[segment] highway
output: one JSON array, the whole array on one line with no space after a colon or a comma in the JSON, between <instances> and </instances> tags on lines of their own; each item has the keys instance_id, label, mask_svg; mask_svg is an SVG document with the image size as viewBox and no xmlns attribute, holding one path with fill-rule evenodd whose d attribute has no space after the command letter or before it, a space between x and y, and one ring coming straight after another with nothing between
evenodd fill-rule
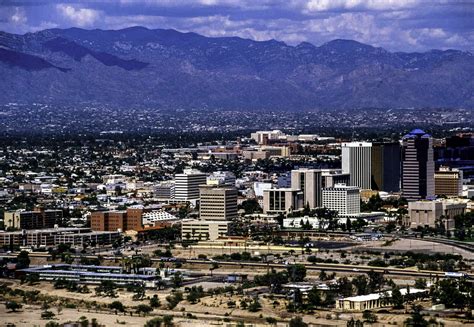
<instances>
[{"instance_id":1,"label":"highway","mask_svg":"<svg viewBox=\"0 0 474 327\"><path fill-rule=\"evenodd\" d=\"M365 274L371 271L380 272L387 276L421 278L445 278L445 272L439 271L420 270L384 267L359 266L343 264L315 263L314 264L299 262L295 262L298 264L303 264L308 271L319 271L324 270L328 272L334 272L356 274ZM217 264L221 267L256 268L282 270L287 268L287 264L277 263L251 262L233 261L223 261L200 259L184 259L180 262L190 265L206 265ZM119 261L123 257L117 256L105 256L101 259L111 261ZM30 256L48 258L49 253L30 253ZM152 262L156 262L175 263L172 261L164 261L159 258L151 258ZM98 258L98 255L86 255L84 256L74 256L78 258L84 257L90 259ZM0 257L16 257L15 253L14 254L0 255ZM474 279L474 274L466 274L467 278Z\"/></svg>"}]
</instances>

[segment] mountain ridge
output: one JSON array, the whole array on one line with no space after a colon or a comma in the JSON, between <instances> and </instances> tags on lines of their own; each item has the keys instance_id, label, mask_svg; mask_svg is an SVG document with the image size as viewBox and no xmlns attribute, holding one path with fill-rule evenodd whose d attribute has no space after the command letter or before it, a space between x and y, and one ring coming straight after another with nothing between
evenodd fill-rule
<instances>
[{"instance_id":1,"label":"mountain ridge","mask_svg":"<svg viewBox=\"0 0 474 327\"><path fill-rule=\"evenodd\" d=\"M286 110L378 107L382 108L415 107L474 107L474 101L474 56L468 52L457 50L433 50L420 53L392 52L353 40L337 39L318 46L305 42L293 46L277 40L257 41L236 37L207 37L193 32L185 33L170 29L148 29L144 27L130 27L120 30L50 29L22 35L0 32L0 48L15 52L20 64L12 65L10 59L0 53L0 73L7 77L0 84L7 92L0 94L0 103L17 102L77 103L92 102L120 106L139 105L157 108L276 109ZM41 69L28 70L28 60L42 61Z\"/></svg>"}]
</instances>

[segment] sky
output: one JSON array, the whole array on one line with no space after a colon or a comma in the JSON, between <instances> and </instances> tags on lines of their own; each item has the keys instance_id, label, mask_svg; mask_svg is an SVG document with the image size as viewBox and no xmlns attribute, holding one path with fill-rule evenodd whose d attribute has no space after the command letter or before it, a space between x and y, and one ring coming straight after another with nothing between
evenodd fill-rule
<instances>
[{"instance_id":1,"label":"sky","mask_svg":"<svg viewBox=\"0 0 474 327\"><path fill-rule=\"evenodd\" d=\"M0 0L0 30L12 33L21 34L51 28L78 27L88 29L119 29L132 26L143 26L149 28L170 28L185 32L194 32L208 36L236 36L258 40L275 39L293 45L308 41L318 46L334 39L350 39L384 48L391 51L426 51L432 49L458 49L474 53L474 0L268 0L91 0L87 1L17 0Z\"/></svg>"}]
</instances>

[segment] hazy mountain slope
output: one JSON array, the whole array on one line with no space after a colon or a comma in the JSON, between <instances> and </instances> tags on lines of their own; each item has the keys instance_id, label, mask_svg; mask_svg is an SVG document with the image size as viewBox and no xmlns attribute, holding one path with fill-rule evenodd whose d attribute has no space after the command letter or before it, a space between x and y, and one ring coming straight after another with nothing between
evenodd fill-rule
<instances>
[{"instance_id":1,"label":"hazy mountain slope","mask_svg":"<svg viewBox=\"0 0 474 327\"><path fill-rule=\"evenodd\" d=\"M20 35L16 35L0 32L0 72L5 78L0 79L0 102L101 103L117 106L143 105L158 108L216 108L283 109L292 110L317 108L404 107L474 107L474 57L469 53L453 50L443 51L435 50L424 53L394 53L350 40L335 40L318 47L306 42L294 47L275 40L259 42L238 38L209 38L193 33L182 33L172 30L150 30L140 26L116 31L69 29L54 29Z\"/></svg>"}]
</instances>

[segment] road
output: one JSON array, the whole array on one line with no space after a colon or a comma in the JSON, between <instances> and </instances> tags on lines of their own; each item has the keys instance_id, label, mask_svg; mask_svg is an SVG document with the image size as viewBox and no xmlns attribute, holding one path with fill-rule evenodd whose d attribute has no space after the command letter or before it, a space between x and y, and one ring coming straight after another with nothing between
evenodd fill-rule
<instances>
[{"instance_id":1,"label":"road","mask_svg":"<svg viewBox=\"0 0 474 327\"><path fill-rule=\"evenodd\" d=\"M319 271L324 270L328 272L335 272L357 274L365 274L371 271L380 272L386 275L391 276L419 278L444 278L446 273L439 271L417 270L386 267L386 268L366 266L357 266L345 264L339 264L317 263L312 264L304 263L299 263L304 265L308 271ZM188 265L207 265L216 264L222 267L224 266L248 268L256 267L257 268L283 270L287 268L287 264L273 263L253 262L231 261L224 261L197 259L188 259L184 261ZM118 256L105 256L101 259L113 261L119 260L122 258ZM46 257L48 253L30 253L30 256L35 257ZM82 256L91 259L99 258L97 255ZM151 258L152 262L162 262L162 260L158 258ZM466 274L467 278L474 279L474 274ZM15 257L15 255L10 254L3 256ZM76 256L76 258L80 258L81 256Z\"/></svg>"}]
</instances>

